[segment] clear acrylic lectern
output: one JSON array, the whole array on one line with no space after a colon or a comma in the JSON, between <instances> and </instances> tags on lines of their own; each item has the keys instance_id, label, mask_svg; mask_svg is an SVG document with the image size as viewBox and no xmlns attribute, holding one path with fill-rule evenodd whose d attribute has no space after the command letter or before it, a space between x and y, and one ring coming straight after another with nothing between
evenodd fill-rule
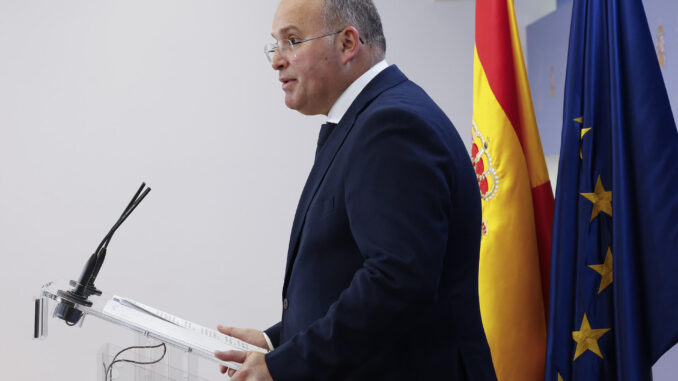
<instances>
[{"instance_id":1,"label":"clear acrylic lectern","mask_svg":"<svg viewBox=\"0 0 678 381\"><path fill-rule=\"evenodd\" d=\"M222 362L213 356L214 350L249 350L266 351L233 338L184 320L134 301L105 293L90 297L91 306L79 305L73 307L83 314L75 325L81 328L86 317L91 316L131 330L137 333L136 343L118 344L106 343L100 349L97 357L98 365L98 380L103 381L121 380L138 381L158 381L162 380L205 381L198 376L198 363L205 361L225 365L235 369L239 369L239 364ZM50 321L65 323L57 318L57 307L62 301L58 291L71 289L69 282L61 281L48 283L41 288L39 296L35 300L35 314L34 339L46 338Z\"/></svg>"}]
</instances>

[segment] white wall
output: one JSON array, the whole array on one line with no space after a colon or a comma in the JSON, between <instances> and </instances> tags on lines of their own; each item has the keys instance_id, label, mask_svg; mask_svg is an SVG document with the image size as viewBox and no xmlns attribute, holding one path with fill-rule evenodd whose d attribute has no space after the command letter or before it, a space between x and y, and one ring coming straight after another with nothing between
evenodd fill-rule
<instances>
[{"instance_id":1,"label":"white wall","mask_svg":"<svg viewBox=\"0 0 678 381\"><path fill-rule=\"evenodd\" d=\"M263 44L270 41L270 24L277 0L246 1L110 0L0 0L0 256L0 288L5 296L0 319L0 378L11 380L92 380L96 373L95 351L106 341L126 342L127 334L90 319L81 330L53 324L47 341L32 341L32 299L45 281L78 277L82 265L143 180L154 190L114 237L97 285L106 291L128 296L211 327L220 323L265 328L280 317L280 295L288 237L298 197L312 163L320 117L304 117L284 108L281 89L263 54ZM389 45L388 59L431 93L467 139L472 111L473 2L439 2L415 0L378 0Z\"/></svg>"}]
</instances>

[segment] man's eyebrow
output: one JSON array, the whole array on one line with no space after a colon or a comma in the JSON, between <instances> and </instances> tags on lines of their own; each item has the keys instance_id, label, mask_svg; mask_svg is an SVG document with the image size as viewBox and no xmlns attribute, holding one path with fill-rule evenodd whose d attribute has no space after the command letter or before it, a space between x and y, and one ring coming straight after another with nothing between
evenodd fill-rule
<instances>
[{"instance_id":1,"label":"man's eyebrow","mask_svg":"<svg viewBox=\"0 0 678 381\"><path fill-rule=\"evenodd\" d=\"M279 34L282 36L290 32L298 32L299 30L297 27L293 26L288 26L281 29L280 28ZM274 38L276 38L273 32L271 35Z\"/></svg>"}]
</instances>

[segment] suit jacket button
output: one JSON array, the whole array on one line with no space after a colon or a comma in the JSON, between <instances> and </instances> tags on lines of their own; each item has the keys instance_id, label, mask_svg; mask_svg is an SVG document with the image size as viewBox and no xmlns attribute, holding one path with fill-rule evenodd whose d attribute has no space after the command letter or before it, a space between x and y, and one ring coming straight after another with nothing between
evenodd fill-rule
<instances>
[{"instance_id":1,"label":"suit jacket button","mask_svg":"<svg viewBox=\"0 0 678 381\"><path fill-rule=\"evenodd\" d=\"M286 310L287 310L289 306L289 302L287 298L284 298L283 301L283 309Z\"/></svg>"}]
</instances>

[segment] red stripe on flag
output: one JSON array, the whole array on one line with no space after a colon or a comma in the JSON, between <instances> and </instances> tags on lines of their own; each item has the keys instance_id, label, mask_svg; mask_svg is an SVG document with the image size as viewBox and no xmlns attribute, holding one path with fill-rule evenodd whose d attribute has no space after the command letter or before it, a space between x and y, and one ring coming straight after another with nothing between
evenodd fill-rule
<instances>
[{"instance_id":1,"label":"red stripe on flag","mask_svg":"<svg viewBox=\"0 0 678 381\"><path fill-rule=\"evenodd\" d=\"M509 20L508 5L506 0L476 0L476 23L475 29L476 47L478 55L493 93L510 121L522 146L525 147L522 128L520 123L517 87L511 37L511 30Z\"/></svg>"},{"instance_id":2,"label":"red stripe on flag","mask_svg":"<svg viewBox=\"0 0 678 381\"><path fill-rule=\"evenodd\" d=\"M554 212L554 201L553 194L550 182L547 182L532 189L532 194L535 216L535 222L540 264L545 316L548 320L549 289L552 229L553 216Z\"/></svg>"}]
</instances>

